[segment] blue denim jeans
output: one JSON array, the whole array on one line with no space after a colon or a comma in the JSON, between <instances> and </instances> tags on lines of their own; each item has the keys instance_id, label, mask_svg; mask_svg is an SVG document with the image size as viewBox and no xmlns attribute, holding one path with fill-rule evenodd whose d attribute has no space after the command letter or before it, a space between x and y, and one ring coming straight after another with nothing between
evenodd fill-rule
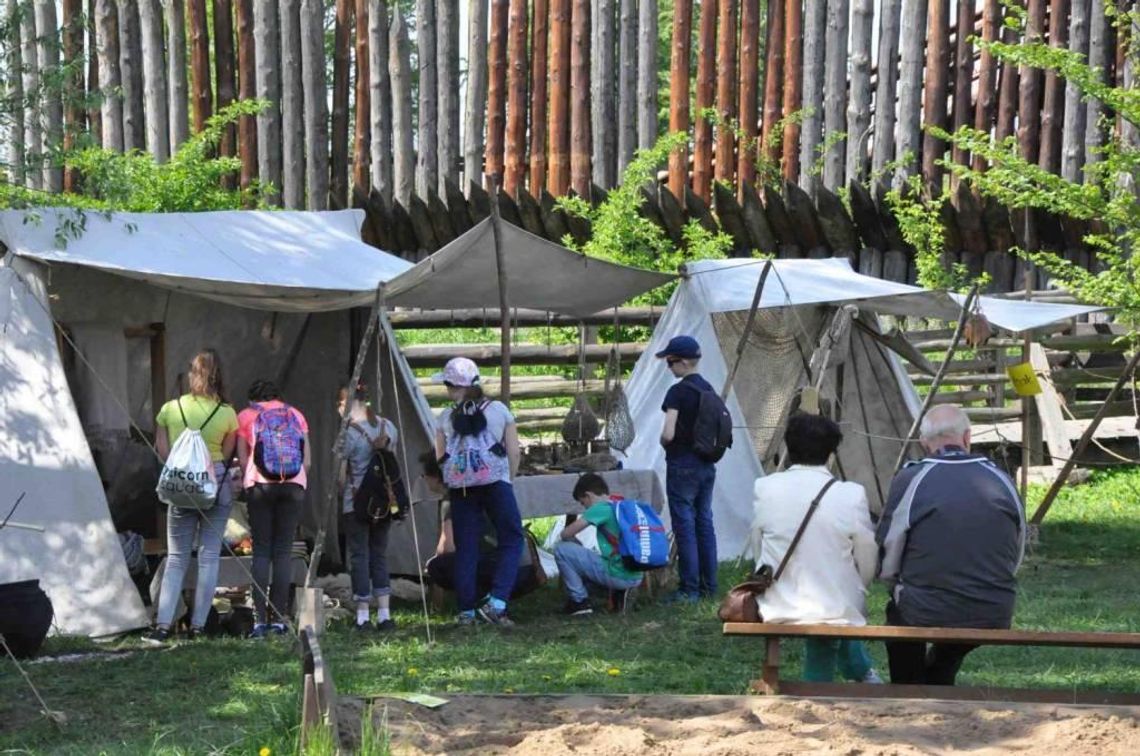
<instances>
[{"instance_id":1,"label":"blue denim jeans","mask_svg":"<svg viewBox=\"0 0 1140 756\"><path fill-rule=\"evenodd\" d=\"M717 591L717 570L718 566L712 508L712 496L716 475L715 465L706 463L692 466L667 465L666 484L669 512L677 550L680 592L692 596L714 596Z\"/></svg>"},{"instance_id":2,"label":"blue denim jeans","mask_svg":"<svg viewBox=\"0 0 1140 756\"><path fill-rule=\"evenodd\" d=\"M215 462L215 472L219 481L219 493L217 504L205 511L168 507L167 529L168 533L168 553L160 593L155 625L163 627L172 627L195 542L198 541L197 576L191 626L199 629L205 626L213 600L218 574L222 540L232 504L232 492L228 480L223 479L226 467L223 463Z\"/></svg>"},{"instance_id":3,"label":"blue denim jeans","mask_svg":"<svg viewBox=\"0 0 1140 756\"><path fill-rule=\"evenodd\" d=\"M391 520L386 520L373 524L366 524L357 519L354 513L347 513L342 516L342 530L345 535L354 600L367 601L376 596L382 596L391 594L389 571L387 561L387 549Z\"/></svg>"},{"instance_id":4,"label":"blue denim jeans","mask_svg":"<svg viewBox=\"0 0 1140 756\"><path fill-rule=\"evenodd\" d=\"M563 586L572 601L585 601L588 597L586 582L616 590L625 590L635 587L641 583L641 579L628 580L613 576L609 573L605 560L598 553L584 547L578 543L570 541L562 541L554 546L554 554Z\"/></svg>"},{"instance_id":5,"label":"blue denim jeans","mask_svg":"<svg viewBox=\"0 0 1140 756\"><path fill-rule=\"evenodd\" d=\"M844 679L855 682L862 682L873 665L872 661L863 643L857 640L851 640L816 638L807 638L805 642L805 653L803 677L805 681L820 682L833 682L837 666Z\"/></svg>"},{"instance_id":6,"label":"blue denim jeans","mask_svg":"<svg viewBox=\"0 0 1140 756\"><path fill-rule=\"evenodd\" d=\"M489 596L507 602L513 591L524 541L524 535L519 511L511 483L497 482L489 485L450 490L450 499L452 524L456 548L455 569L455 586L458 608L461 612L475 610L478 601L477 588L477 573L485 516L493 525L497 537L496 562Z\"/></svg>"}]
</instances>

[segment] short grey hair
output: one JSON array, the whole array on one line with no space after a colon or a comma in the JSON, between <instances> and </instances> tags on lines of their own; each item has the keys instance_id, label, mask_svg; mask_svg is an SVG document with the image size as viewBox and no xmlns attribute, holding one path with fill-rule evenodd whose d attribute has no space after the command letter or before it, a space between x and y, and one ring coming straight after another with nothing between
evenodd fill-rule
<instances>
[{"instance_id":1,"label":"short grey hair","mask_svg":"<svg viewBox=\"0 0 1140 756\"><path fill-rule=\"evenodd\" d=\"M939 405L925 414L920 425L920 439L924 441L945 437L962 437L971 429L971 422L965 411L959 405Z\"/></svg>"}]
</instances>

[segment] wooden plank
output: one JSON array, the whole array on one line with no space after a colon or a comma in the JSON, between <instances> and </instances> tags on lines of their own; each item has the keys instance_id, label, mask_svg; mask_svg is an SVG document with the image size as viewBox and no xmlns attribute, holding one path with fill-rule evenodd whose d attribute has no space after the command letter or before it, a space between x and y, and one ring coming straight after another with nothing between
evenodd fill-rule
<instances>
[{"instance_id":1,"label":"wooden plank","mask_svg":"<svg viewBox=\"0 0 1140 756\"><path fill-rule=\"evenodd\" d=\"M921 32L928 27L928 4L926 0L902 0L901 24L904 31L900 38L900 74L898 86L898 123L896 143L896 158L901 159L910 152L918 160L922 138L922 86L924 59L925 35ZM896 172L895 185L916 171L916 166L913 162L906 165L901 165ZM945 0L932 0L931 5L939 3L945 4Z\"/></svg>"},{"instance_id":2,"label":"wooden plank","mask_svg":"<svg viewBox=\"0 0 1140 756\"><path fill-rule=\"evenodd\" d=\"M882 172L890 162L895 159L895 131L896 119L894 106L898 85L899 69L898 65L902 0L882 0L882 11L880 15L879 43L877 59L877 74L873 127L872 174ZM885 248L867 242L871 246L881 250Z\"/></svg>"},{"instance_id":3,"label":"wooden plank","mask_svg":"<svg viewBox=\"0 0 1140 756\"><path fill-rule=\"evenodd\" d=\"M82 0L64 0L62 7L62 40L63 62L68 71L66 85L77 94L85 93L84 72L84 24ZM66 104L64 115L63 145L65 152L74 149L77 136L86 129L86 115L81 97L71 97ZM23 145L13 150L12 158L16 161L10 167L17 181L21 181L23 162ZM76 192L79 178L77 169L67 168L64 175L64 191ZM163 78L161 88L161 112L154 112L163 130L162 138L166 139L165 82ZM17 91L10 91L16 102L22 101L22 82L20 76L12 75L9 81ZM158 23L157 53L158 72L162 73L162 41L161 22ZM156 0L143 0L150 13L158 14L162 13ZM22 141L23 115L22 111L14 120L12 134L18 126ZM18 55L21 46L14 39L9 51L13 55ZM148 62L145 49L143 55L144 72ZM9 71L20 71L21 65L12 65Z\"/></svg>"},{"instance_id":4,"label":"wooden plank","mask_svg":"<svg viewBox=\"0 0 1140 756\"><path fill-rule=\"evenodd\" d=\"M354 120L352 158L352 182L354 195L357 191L366 195L371 185L371 125L370 121L371 107L371 77L369 47L369 0L355 0L354 17ZM284 72L287 62L287 53L283 49L283 82L287 83L290 79ZM283 23L281 36L288 42L286 31ZM286 186L297 179L296 174L292 180L286 175ZM299 175L302 167L297 164L293 170ZM288 111L283 97L283 113ZM289 145L290 141L287 136L284 144ZM282 21L285 17L284 6L282 10ZM300 197L293 200L299 205ZM286 197L286 207L289 201Z\"/></svg>"},{"instance_id":5,"label":"wooden plank","mask_svg":"<svg viewBox=\"0 0 1140 756\"><path fill-rule=\"evenodd\" d=\"M549 20L550 22L549 0L534 0L532 24L531 48L532 52L530 104L530 137L529 192L537 197L545 186L547 151L546 145L547 113Z\"/></svg>"},{"instance_id":6,"label":"wooden plank","mask_svg":"<svg viewBox=\"0 0 1140 756\"><path fill-rule=\"evenodd\" d=\"M1111 20L1105 14L1106 0L1092 0L1089 15L1089 34L1088 65L1094 69L1099 70L1098 80L1104 83L1111 67L1109 60L1112 48L1110 40L1112 35ZM1091 98L1087 104L1085 139L1086 161L1091 164L1100 160L1099 148L1103 146L1105 137L1104 131L1100 124L1100 119L1104 112L1104 104L1095 98Z\"/></svg>"},{"instance_id":7,"label":"wooden plank","mask_svg":"<svg viewBox=\"0 0 1140 756\"><path fill-rule=\"evenodd\" d=\"M439 170L438 161L438 76L436 11L434 0L416 0L415 6L416 18L416 45L418 53L418 83L416 192L425 197L429 189L435 189L438 185Z\"/></svg>"},{"instance_id":8,"label":"wooden plank","mask_svg":"<svg viewBox=\"0 0 1140 756\"><path fill-rule=\"evenodd\" d=\"M369 118L371 126L371 192L375 191L384 202L391 202L393 190L392 97L389 67L389 27L388 4L386 0L379 0L368 15L368 48L370 83L370 109Z\"/></svg>"},{"instance_id":9,"label":"wooden plank","mask_svg":"<svg viewBox=\"0 0 1140 756\"><path fill-rule=\"evenodd\" d=\"M580 393L591 395L601 395L605 389L605 382L601 380L587 381L584 386L577 380L539 381L511 380L511 394L512 400L555 398L560 397L570 397ZM421 388L426 398L432 404L441 404L449 401L445 385L432 385ZM484 378L483 385L489 396L500 396L501 388L498 378Z\"/></svg>"},{"instance_id":10,"label":"wooden plank","mask_svg":"<svg viewBox=\"0 0 1140 756\"><path fill-rule=\"evenodd\" d=\"M697 50L696 98L695 107L697 115L694 125L693 165L692 170L692 192L706 201L711 200L713 142L712 137L712 124L702 115L705 109L713 106L716 81L715 58L716 45L717 3L709 0L700 4ZM680 199L684 196L679 192L675 195Z\"/></svg>"},{"instance_id":11,"label":"wooden plank","mask_svg":"<svg viewBox=\"0 0 1140 756\"><path fill-rule=\"evenodd\" d=\"M1139 435L1136 426L1136 416L1132 414L1131 402L1121 402L1119 409L1127 413L1103 419L1094 433L1093 439L1099 441L1109 441L1119 439L1134 439ZM996 424L982 425L975 428L971 439L974 444L995 444L1003 441L1019 445L1022 441L1021 422L1000 422ZM1064 431L1068 439L1074 441L1079 439L1088 425L1088 420L1103 403L1087 405L1082 418L1064 421ZM1054 466L1053 473L1046 482L1051 483L1057 472ZM1074 414L1078 414L1075 407Z\"/></svg>"},{"instance_id":12,"label":"wooden plank","mask_svg":"<svg viewBox=\"0 0 1140 756\"><path fill-rule=\"evenodd\" d=\"M1067 459L1072 453L1072 447L1065 429L1065 422L1061 407L1061 399L1050 379L1050 368L1044 348L1038 343L1030 344L1029 361L1036 373L1042 390L1034 398L1035 406L1041 421L1044 441L1054 462Z\"/></svg>"},{"instance_id":13,"label":"wooden plank","mask_svg":"<svg viewBox=\"0 0 1140 756\"><path fill-rule=\"evenodd\" d=\"M637 143L639 149L649 149L657 142L657 98L658 82L657 78L658 30L658 0L639 0L637 74ZM585 6L589 7L589 0L575 0ZM588 87L584 87L583 98L588 94Z\"/></svg>"},{"instance_id":14,"label":"wooden plank","mask_svg":"<svg viewBox=\"0 0 1140 756\"><path fill-rule=\"evenodd\" d=\"M765 644L765 655L761 679L761 691L767 694L780 694L779 668L780 664L780 637L768 637Z\"/></svg>"},{"instance_id":15,"label":"wooden plank","mask_svg":"<svg viewBox=\"0 0 1140 756\"><path fill-rule=\"evenodd\" d=\"M611 188L617 183L616 166L617 135L613 127L617 114L615 97L617 72L616 45L616 0L601 0L592 4L590 72L591 132L591 182L599 187ZM682 9L678 7L676 11L680 22Z\"/></svg>"},{"instance_id":16,"label":"wooden plank","mask_svg":"<svg viewBox=\"0 0 1140 756\"><path fill-rule=\"evenodd\" d=\"M823 683L792 681L785 681L780 684L780 694L788 696L875 699L931 699L984 702L995 701L1087 705L1106 705L1123 706L1140 704L1140 695L1108 692L1079 690L1023 689L989 687L880 684L876 685L861 683Z\"/></svg>"},{"instance_id":17,"label":"wooden plank","mask_svg":"<svg viewBox=\"0 0 1140 756\"><path fill-rule=\"evenodd\" d=\"M1065 80L1054 70L1046 70L1044 77L1044 98L1041 116L1041 139L1038 163L1041 168L1053 173L1059 172L1061 165L1061 154L1062 142L1061 129L1064 117L1065 101ZM1068 14L1069 8L1069 0L1050 0L1047 44L1052 48L1067 49L1069 26ZM1088 0L1077 0L1077 4L1083 4Z\"/></svg>"},{"instance_id":18,"label":"wooden plank","mask_svg":"<svg viewBox=\"0 0 1140 756\"><path fill-rule=\"evenodd\" d=\"M166 54L168 69L167 78L169 99L170 149L173 154L189 137L189 92L187 72L187 54L186 17L184 0L163 0L167 32Z\"/></svg>"},{"instance_id":19,"label":"wooden plank","mask_svg":"<svg viewBox=\"0 0 1140 756\"><path fill-rule=\"evenodd\" d=\"M234 103L237 99L237 62L235 49L233 0L215 0L213 7L213 29L216 90L216 110L221 111ZM231 123L224 128L218 148L219 155L229 157L236 156L237 134L236 125ZM224 185L232 190L236 184L237 176L230 176L224 179ZM165 103L162 104L162 128L168 128L165 116ZM161 45L161 29L156 30L157 40ZM147 4L150 0L143 0L139 11ZM161 89L165 97L165 81ZM300 71L301 61L298 57L298 70ZM151 127L148 121L147 127L149 136ZM299 132L303 134L303 128L299 128Z\"/></svg>"},{"instance_id":20,"label":"wooden plank","mask_svg":"<svg viewBox=\"0 0 1140 756\"><path fill-rule=\"evenodd\" d=\"M451 357L466 357L481 365L490 366L497 365L501 357L499 344L429 344L404 346L401 351L412 367L430 367L445 364ZM579 346L575 344L552 345L530 344L519 344L512 351L512 361L521 364L576 364L579 358ZM587 344L584 348L587 361L593 363L605 362L615 344ZM636 360L649 345L643 342L628 342L616 345L623 362Z\"/></svg>"},{"instance_id":21,"label":"wooden plank","mask_svg":"<svg viewBox=\"0 0 1140 756\"><path fill-rule=\"evenodd\" d=\"M304 83L303 102L305 130L305 166L307 182L307 205L309 210L324 210L328 208L329 190L329 134L327 90L324 42L324 0L302 0L300 9L301 17L301 48ZM389 61L385 58L382 64L386 70ZM390 186L388 194L384 199L391 202Z\"/></svg>"},{"instance_id":22,"label":"wooden plank","mask_svg":"<svg viewBox=\"0 0 1140 756\"><path fill-rule=\"evenodd\" d=\"M692 30L692 0L675 0L670 66L670 104L669 127L670 132L688 133L690 125L690 81ZM668 162L668 187L674 196L682 195L689 178L688 144L687 140L684 146L670 154ZM745 0L746 4L750 2L755 4L755 0Z\"/></svg>"},{"instance_id":23,"label":"wooden plank","mask_svg":"<svg viewBox=\"0 0 1140 756\"><path fill-rule=\"evenodd\" d=\"M115 5L109 0L96 0L95 26L97 34L97 54L99 65L99 82L103 92L101 103L102 135L102 148L121 151L124 145L122 101L118 92L121 87L118 17ZM39 84L35 44L36 32L33 13L24 13L22 31L24 43L23 54L25 69L23 86L26 96L37 92ZM25 147L28 155L40 155L42 151L38 108L31 108L26 115ZM40 188L42 176L38 170L28 170L28 183L31 188Z\"/></svg>"},{"instance_id":24,"label":"wooden plank","mask_svg":"<svg viewBox=\"0 0 1140 756\"><path fill-rule=\"evenodd\" d=\"M874 0L853 0L851 7L851 43L850 60L851 70L846 129L849 138L846 147L846 174L848 182L862 183L866 178L868 165L867 158L867 145L872 116L872 87L871 82L872 52L872 38L875 4ZM880 66L880 77L888 66Z\"/></svg>"},{"instance_id":25,"label":"wooden plank","mask_svg":"<svg viewBox=\"0 0 1140 756\"><path fill-rule=\"evenodd\" d=\"M735 0L718 0L717 71L716 111L724 122L723 126L717 128L714 173L717 182L733 182L735 166L735 137L733 126L736 120L737 108L736 90L737 76L736 72L737 10Z\"/></svg>"},{"instance_id":26,"label":"wooden plank","mask_svg":"<svg viewBox=\"0 0 1140 756\"><path fill-rule=\"evenodd\" d=\"M796 180L807 185L818 157L818 148L822 142L823 103L823 86L825 59L825 43L827 0L804 0L803 21L803 57L801 81L802 91L802 117L799 153L800 173ZM810 249L813 245L805 243L804 247Z\"/></svg>"},{"instance_id":27,"label":"wooden plank","mask_svg":"<svg viewBox=\"0 0 1140 756\"><path fill-rule=\"evenodd\" d=\"M487 43L488 0L470 0L468 7L468 51L477 51L467 55L468 65L464 123L464 169L463 182L481 184L484 171L484 127L488 94L488 69L486 53ZM536 16L539 9L536 4Z\"/></svg>"},{"instance_id":28,"label":"wooden plank","mask_svg":"<svg viewBox=\"0 0 1140 756\"><path fill-rule=\"evenodd\" d=\"M572 0L571 21L570 76L570 185L579 196L588 198L590 194L591 170L591 135L589 90L590 55L589 35L590 0ZM522 12L525 17L525 1Z\"/></svg>"},{"instance_id":29,"label":"wooden plank","mask_svg":"<svg viewBox=\"0 0 1140 756\"><path fill-rule=\"evenodd\" d=\"M278 4L269 0L254 0L254 24L257 97L268 101L269 106L257 114L257 142L259 178L263 186L272 184L274 192L265 196L270 205L280 205L283 167L282 158L282 125L279 107L281 96L281 56ZM347 184L344 200L347 202Z\"/></svg>"},{"instance_id":30,"label":"wooden plank","mask_svg":"<svg viewBox=\"0 0 1140 756\"><path fill-rule=\"evenodd\" d=\"M486 121L486 143L484 157L484 170L487 177L503 174L505 166L506 100L507 58L510 0L491 0L489 36L487 47L488 69L488 86ZM490 191L490 185L483 177L479 177Z\"/></svg>"},{"instance_id":31,"label":"wooden plank","mask_svg":"<svg viewBox=\"0 0 1140 756\"><path fill-rule=\"evenodd\" d=\"M975 374L961 374L953 375L949 374L942 380L942 385L976 385L1005 384L1009 379L1005 374L983 373ZM933 377L919 374L911 376L912 382L916 385L930 385Z\"/></svg>"},{"instance_id":32,"label":"wooden plank","mask_svg":"<svg viewBox=\"0 0 1140 756\"><path fill-rule=\"evenodd\" d=\"M1083 176L1082 170L1085 156L1086 105L1082 98L1081 91L1073 81L1065 81L1061 158L1061 176L1070 182L1081 183ZM1088 58L1090 37L1090 8L1092 4L1089 0L1076 0L1072 5L1069 27L1069 52Z\"/></svg>"},{"instance_id":33,"label":"wooden plank","mask_svg":"<svg viewBox=\"0 0 1140 756\"><path fill-rule=\"evenodd\" d=\"M985 43L993 42L997 37L1001 22L1001 0L983 0L982 38L983 43L979 57L977 78L978 82L977 96L975 105L974 128L989 134L994 123L997 110L997 62L991 50L987 48ZM975 154L972 167L976 170L983 170L984 160Z\"/></svg>"},{"instance_id":34,"label":"wooden plank","mask_svg":"<svg viewBox=\"0 0 1140 756\"><path fill-rule=\"evenodd\" d=\"M1018 93L1017 134L1019 153L1026 161L1037 163L1041 128L1040 92L1043 75L1041 69L1024 66L1019 71L1020 84ZM1048 0L1027 0L1027 17L1025 41L1029 44L1042 43Z\"/></svg>"},{"instance_id":35,"label":"wooden plank","mask_svg":"<svg viewBox=\"0 0 1140 756\"><path fill-rule=\"evenodd\" d=\"M850 18L850 0L827 0L826 51L824 70L824 111L823 116L824 136L842 133L847 128L846 107L848 88L848 67L850 63L847 48ZM827 150L821 155L823 162L822 185L830 190L836 190L845 185L846 149L857 149L858 135L849 135L847 140L836 140L831 145L821 144ZM853 250L855 246L848 246L843 250ZM869 97L869 81L867 92Z\"/></svg>"},{"instance_id":36,"label":"wooden plank","mask_svg":"<svg viewBox=\"0 0 1140 756\"><path fill-rule=\"evenodd\" d=\"M282 0L278 6L281 40L282 182L283 202L287 209L305 209L305 178L306 146L305 141L303 57L300 0ZM357 111L357 150L362 149L361 138L371 136L369 131L362 133L361 124L367 125L367 106L361 111L360 89L358 84ZM363 72L358 64L358 77L363 73L367 85L367 53L365 50ZM367 4L358 0L358 4L367 14ZM357 186L367 193L368 186L366 182ZM358 36L358 57L360 48L360 41ZM367 23L363 30L367 34Z\"/></svg>"},{"instance_id":37,"label":"wooden plank","mask_svg":"<svg viewBox=\"0 0 1140 756\"><path fill-rule=\"evenodd\" d=\"M571 0L550 0L550 36L549 87L550 91L548 119L549 155L546 189L554 196L563 196L570 187L570 92L571 60Z\"/></svg>"},{"instance_id":38,"label":"wooden plank","mask_svg":"<svg viewBox=\"0 0 1140 756\"><path fill-rule=\"evenodd\" d=\"M138 0L117 0L118 8L123 115L124 150L145 150L145 124L141 40ZM39 63L41 71L46 72L58 69L58 45L54 38L56 29L55 2L42 1L34 3L38 30L50 30L46 36L41 33L39 48ZM61 102L55 95L46 95L43 104L43 114L46 126L44 146L45 152L59 147L61 139ZM44 185L46 191L60 191L63 176L49 163L44 166ZM207 90L210 85L207 72Z\"/></svg>"},{"instance_id":39,"label":"wooden plank","mask_svg":"<svg viewBox=\"0 0 1140 756\"><path fill-rule=\"evenodd\" d=\"M40 35L36 46L38 66L48 84L39 94L41 105L40 115L43 122L43 152L49 158L43 161L42 180L44 191L58 194L63 188L63 172L56 159L50 157L63 146L63 99L65 92L58 89L60 85L51 83L51 79L60 75L60 32L55 1L40 0L34 4L30 12L34 12L36 27ZM121 36L123 41L121 60L123 83L124 138L129 147L140 149L144 147L142 114L141 50L136 0L120 0L119 9Z\"/></svg>"},{"instance_id":40,"label":"wooden plank","mask_svg":"<svg viewBox=\"0 0 1140 756\"><path fill-rule=\"evenodd\" d=\"M1018 104L1018 94L1020 83L1019 69L1008 61L1002 61L1000 69L999 88L997 111L997 119L994 130L995 140L1000 141L1013 135ZM1018 40L1018 33L1013 27L1002 25L1001 40L1007 44L1015 44Z\"/></svg>"},{"instance_id":41,"label":"wooden plank","mask_svg":"<svg viewBox=\"0 0 1140 756\"><path fill-rule=\"evenodd\" d=\"M783 70L784 66L785 3L780 0L774 0L767 3L768 9L766 34L764 99L761 130L761 154L765 162L776 167L780 158L778 146L772 141L772 133L782 114Z\"/></svg>"},{"instance_id":42,"label":"wooden plank","mask_svg":"<svg viewBox=\"0 0 1140 756\"><path fill-rule=\"evenodd\" d=\"M803 9L800 0L785 0L785 32L784 45L785 83L782 113L787 116L799 110L802 104L803 82ZM799 124L789 120L784 126L782 149L782 174L786 180L797 180L800 172L798 161L800 130Z\"/></svg>"},{"instance_id":43,"label":"wooden plank","mask_svg":"<svg viewBox=\"0 0 1140 756\"><path fill-rule=\"evenodd\" d=\"M435 189L441 196L446 192L445 181L457 179L460 166L460 57L460 19L459 0L437 0L437 110L438 116L437 147L438 182ZM525 142L522 159L525 173ZM526 84L524 78L524 109ZM525 51L526 39L524 34L523 47ZM525 70L525 52L522 63Z\"/></svg>"},{"instance_id":44,"label":"wooden plank","mask_svg":"<svg viewBox=\"0 0 1140 756\"><path fill-rule=\"evenodd\" d=\"M253 4L253 0L235 0L235 12L238 40L238 96L242 101L256 98L256 73ZM238 152L242 165L239 178L239 185L244 191L250 187L258 174L257 139L257 124L255 115L245 115L238 119ZM174 84L171 80L170 87L172 93L170 109L171 146L174 147L175 119L175 107L173 95ZM320 31L320 60L324 62L324 27L323 8L321 8ZM324 133L326 145L328 140L328 127L326 118ZM320 207L315 209L327 209L327 196ZM324 193L327 195L327 175ZM185 99L185 90L181 93Z\"/></svg>"},{"instance_id":45,"label":"wooden plank","mask_svg":"<svg viewBox=\"0 0 1140 756\"><path fill-rule=\"evenodd\" d=\"M974 110L971 94L973 71L974 52L970 41L975 24L975 0L958 0L956 43L953 65L954 69L952 133L961 128L972 125ZM955 144L952 153L952 160L957 164L968 164L968 155Z\"/></svg>"},{"instance_id":46,"label":"wooden plank","mask_svg":"<svg viewBox=\"0 0 1140 756\"><path fill-rule=\"evenodd\" d=\"M207 120L212 114L213 101L210 68L210 44L205 0L189 0L188 5L189 22L188 26L191 54L191 98L194 132L199 133L204 129ZM123 4L120 2L120 28L124 19Z\"/></svg>"},{"instance_id":47,"label":"wooden plank","mask_svg":"<svg viewBox=\"0 0 1140 756\"><path fill-rule=\"evenodd\" d=\"M637 26L638 20L637 0L620 0L619 23L619 52L618 95L617 134L618 164L617 168L619 177L633 158L637 145L637 67L632 62L637 60L638 52ZM555 4L566 0L550 0Z\"/></svg>"},{"instance_id":48,"label":"wooden plank","mask_svg":"<svg viewBox=\"0 0 1140 756\"><path fill-rule=\"evenodd\" d=\"M734 635L789 638L821 638L958 643L988 645L1070 647L1140 649L1140 633L1108 632L1041 631L1033 630L926 627L873 625L861 626L822 625L795 625L763 623L729 623L723 623L723 635Z\"/></svg>"},{"instance_id":49,"label":"wooden plank","mask_svg":"<svg viewBox=\"0 0 1140 756\"><path fill-rule=\"evenodd\" d=\"M410 204L414 188L415 163L411 58L411 52L407 23L397 2L393 9L393 16L389 34L389 68L392 82L393 128L392 136L394 157L393 172L393 194L403 213L403 206Z\"/></svg>"}]
</instances>

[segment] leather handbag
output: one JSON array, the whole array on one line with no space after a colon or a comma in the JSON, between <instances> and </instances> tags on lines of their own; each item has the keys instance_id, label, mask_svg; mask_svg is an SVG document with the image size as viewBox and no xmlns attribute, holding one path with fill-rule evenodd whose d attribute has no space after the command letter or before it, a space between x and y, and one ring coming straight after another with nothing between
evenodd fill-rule
<instances>
[{"instance_id":1,"label":"leather handbag","mask_svg":"<svg viewBox=\"0 0 1140 756\"><path fill-rule=\"evenodd\" d=\"M724 622L761 622L757 600L782 574L790 558L801 539L807 525L828 489L835 483L837 479L831 478L822 488L811 503L777 569L773 572L770 565L764 564L751 575L750 579L731 588L722 601L718 611L718 618Z\"/></svg>"}]
</instances>

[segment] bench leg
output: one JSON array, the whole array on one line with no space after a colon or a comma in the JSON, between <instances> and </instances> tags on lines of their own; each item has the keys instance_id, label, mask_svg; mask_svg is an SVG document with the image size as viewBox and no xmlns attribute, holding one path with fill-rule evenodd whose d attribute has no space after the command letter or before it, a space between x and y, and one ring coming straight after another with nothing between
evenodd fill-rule
<instances>
[{"instance_id":1,"label":"bench leg","mask_svg":"<svg viewBox=\"0 0 1140 756\"><path fill-rule=\"evenodd\" d=\"M766 637L765 642L765 658L762 670L761 680L752 681L752 690L757 693L768 695L775 695L779 693L780 637Z\"/></svg>"}]
</instances>

